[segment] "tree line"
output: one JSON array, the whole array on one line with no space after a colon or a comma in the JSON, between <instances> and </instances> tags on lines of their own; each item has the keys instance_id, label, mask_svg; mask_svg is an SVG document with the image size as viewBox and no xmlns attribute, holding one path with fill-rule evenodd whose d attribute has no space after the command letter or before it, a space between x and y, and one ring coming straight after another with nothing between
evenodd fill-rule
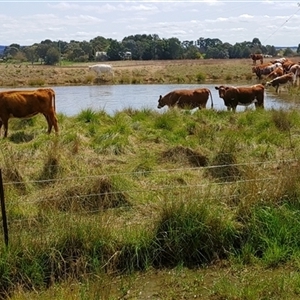
<instances>
[{"instance_id":1,"label":"tree line","mask_svg":"<svg viewBox=\"0 0 300 300\"><path fill-rule=\"evenodd\" d=\"M99 36L89 41L79 41L71 40L70 42L60 41L51 41L50 38L30 46L22 46L18 44L12 44L5 47L1 57L2 61L14 61L35 63L40 62L41 64L52 65L59 64L63 61L78 62L88 62L105 60L112 61L116 61L125 59L125 53L131 52L130 60L160 60L195 59L219 59L242 58L249 58L250 53L259 53L271 56L277 56L279 51L274 45L262 45L259 39L254 37L252 41L239 42L233 45L227 42L223 43L220 39L214 38L205 38L201 37L195 41L181 41L175 37L167 39L161 38L156 34L148 35L142 34L126 36L121 42L116 40ZM300 43L295 53L291 48L286 48L282 54L284 56L292 56L300 52Z\"/></svg>"}]
</instances>

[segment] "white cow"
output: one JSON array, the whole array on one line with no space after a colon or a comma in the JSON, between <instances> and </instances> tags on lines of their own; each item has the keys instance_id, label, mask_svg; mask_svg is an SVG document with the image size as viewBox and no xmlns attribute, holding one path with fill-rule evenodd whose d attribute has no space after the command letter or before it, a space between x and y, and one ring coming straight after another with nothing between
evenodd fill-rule
<instances>
[{"instance_id":1,"label":"white cow","mask_svg":"<svg viewBox=\"0 0 300 300\"><path fill-rule=\"evenodd\" d=\"M108 73L112 75L112 76L114 75L113 70L111 65L105 64L97 64L95 65L89 66L89 70L92 70L97 73L98 77L99 76L102 74Z\"/></svg>"}]
</instances>

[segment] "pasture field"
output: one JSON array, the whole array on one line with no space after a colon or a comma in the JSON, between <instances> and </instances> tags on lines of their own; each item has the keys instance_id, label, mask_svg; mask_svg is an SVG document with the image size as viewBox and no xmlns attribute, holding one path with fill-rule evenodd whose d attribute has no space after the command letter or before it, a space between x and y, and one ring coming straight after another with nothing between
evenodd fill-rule
<instances>
[{"instance_id":1,"label":"pasture field","mask_svg":"<svg viewBox=\"0 0 300 300\"><path fill-rule=\"evenodd\" d=\"M102 111L85 110L73 117L58 114L59 135L46 134L46 120L40 115L28 120L10 119L7 139L0 139L0 159L9 231L8 247L0 241L0 298L13 300L30 299L110 299L205 299L209 300L234 299L298 299L300 291L300 110L255 110L251 108L237 113L207 109L192 111L173 109L160 113L153 110L135 110L130 107L111 116ZM197 73L202 80L216 80L213 76L216 62L169 63L148 67L152 62L128 62L114 62L117 75L112 79L119 83L130 77L131 83L145 82L170 82L190 79L193 84ZM217 67L223 77L217 80L256 81L245 77L251 70L251 61L225 61ZM85 66L64 67L71 75L73 68L83 78L90 76ZM64 84L60 76L53 76L44 85ZM295 89L292 96L297 100L299 89ZM15 82L25 77L15 75ZM20 73L28 67L21 65ZM101 83L111 80L104 77ZM1 227L0 238L4 235ZM93 76L91 83L96 84Z\"/></svg>"},{"instance_id":2,"label":"pasture field","mask_svg":"<svg viewBox=\"0 0 300 300\"><path fill-rule=\"evenodd\" d=\"M223 82L227 81L231 83L240 82L256 82L255 74L252 73L252 59L231 59L221 60L212 59L210 60L185 60L163 61L118 61L108 62L114 68L114 78L108 75L98 78L94 72L87 69L90 64L84 63L68 64L63 62L61 66L51 66L23 64L18 63L14 64L0 63L0 70L2 75L0 79L0 86L5 87L39 86L70 85L105 84L136 84L141 83L145 84L158 83L195 83L199 82L203 83L216 81Z\"/></svg>"}]
</instances>

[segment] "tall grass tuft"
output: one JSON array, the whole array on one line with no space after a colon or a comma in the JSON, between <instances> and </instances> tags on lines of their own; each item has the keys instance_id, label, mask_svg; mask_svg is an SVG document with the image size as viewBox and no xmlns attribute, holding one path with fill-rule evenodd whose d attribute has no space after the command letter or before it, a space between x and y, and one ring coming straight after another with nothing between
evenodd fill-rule
<instances>
[{"instance_id":1,"label":"tall grass tuft","mask_svg":"<svg viewBox=\"0 0 300 300\"><path fill-rule=\"evenodd\" d=\"M96 111L91 108L87 108L87 109L81 111L77 116L78 121L84 122L85 123L97 122L98 120L97 114Z\"/></svg>"},{"instance_id":2,"label":"tall grass tuft","mask_svg":"<svg viewBox=\"0 0 300 300\"><path fill-rule=\"evenodd\" d=\"M225 258L231 253L234 242L238 235L238 230L233 221L231 220L229 215L222 217L223 213L217 209L205 203L205 199L200 202L196 199L188 201L188 203L186 198L185 201L176 200L167 202L162 209L160 216L157 222L156 228L154 258L154 264L160 266L174 266L180 264L187 266L207 264L216 259Z\"/></svg>"},{"instance_id":3,"label":"tall grass tuft","mask_svg":"<svg viewBox=\"0 0 300 300\"><path fill-rule=\"evenodd\" d=\"M254 209L247 228L248 229L247 238L242 248L246 247L251 248L254 256L261 258L268 267L275 267L282 263L286 262L294 253L297 253L300 245L300 239L298 233L300 229L299 214L294 211L287 205L284 205L278 208L259 206Z\"/></svg>"},{"instance_id":4,"label":"tall grass tuft","mask_svg":"<svg viewBox=\"0 0 300 300\"><path fill-rule=\"evenodd\" d=\"M206 78L206 77L205 73L199 72L201 73L197 73L196 76L196 78L197 82L201 83L205 82Z\"/></svg>"},{"instance_id":5,"label":"tall grass tuft","mask_svg":"<svg viewBox=\"0 0 300 300\"><path fill-rule=\"evenodd\" d=\"M240 178L242 174L241 170L237 167L237 161L235 151L236 153L237 142L236 138L233 138L229 136L228 139L225 138L220 150L216 154L213 158L211 162L211 167L207 170L213 177L222 181L234 181Z\"/></svg>"}]
</instances>

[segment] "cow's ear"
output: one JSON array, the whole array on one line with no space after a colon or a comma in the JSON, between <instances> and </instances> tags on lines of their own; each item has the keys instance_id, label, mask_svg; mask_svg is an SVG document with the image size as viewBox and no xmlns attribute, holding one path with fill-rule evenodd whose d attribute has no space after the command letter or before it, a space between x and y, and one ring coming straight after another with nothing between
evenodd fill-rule
<instances>
[{"instance_id":1,"label":"cow's ear","mask_svg":"<svg viewBox=\"0 0 300 300\"><path fill-rule=\"evenodd\" d=\"M219 87L215 86L215 89L218 90L219 90Z\"/></svg>"},{"instance_id":2,"label":"cow's ear","mask_svg":"<svg viewBox=\"0 0 300 300\"><path fill-rule=\"evenodd\" d=\"M160 101L162 99L162 95L160 95L159 98Z\"/></svg>"}]
</instances>

